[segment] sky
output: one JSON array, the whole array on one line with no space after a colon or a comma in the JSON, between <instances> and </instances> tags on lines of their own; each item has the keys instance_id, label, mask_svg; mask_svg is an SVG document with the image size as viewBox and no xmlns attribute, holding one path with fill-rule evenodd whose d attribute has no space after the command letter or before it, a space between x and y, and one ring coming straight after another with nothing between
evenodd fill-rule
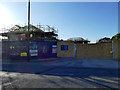
<instances>
[{"instance_id":1,"label":"sky","mask_svg":"<svg viewBox=\"0 0 120 90\"><path fill-rule=\"evenodd\" d=\"M95 42L101 38L105 37L109 37L110 38L116 34L118 33L118 3L116 2L31 2L31 24L37 25L38 24L54 26L57 30L58 28L58 37L65 40L74 37L82 37L82 38L90 40L91 42ZM24 25L27 24L27 2L3 2L1 3L0 4L0 9L1 13L0 20L0 28L6 27L10 25L10 26L16 24ZM6 23L7 21L7 25Z\"/></svg>"}]
</instances>

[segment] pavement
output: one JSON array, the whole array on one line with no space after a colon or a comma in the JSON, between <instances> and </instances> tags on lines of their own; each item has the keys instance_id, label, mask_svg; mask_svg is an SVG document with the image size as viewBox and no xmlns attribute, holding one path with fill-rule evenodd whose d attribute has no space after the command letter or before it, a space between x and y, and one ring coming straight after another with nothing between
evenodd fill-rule
<instances>
[{"instance_id":1,"label":"pavement","mask_svg":"<svg viewBox=\"0 0 120 90\"><path fill-rule=\"evenodd\" d=\"M27 62L8 62L8 61L1 63L2 65L2 70L0 73L0 74L2 78L2 88L118 88L119 84L118 81L120 80L119 75L119 65L118 67L119 61L111 59L91 59L73 58L49 58L51 59L46 59L38 60Z\"/></svg>"}]
</instances>

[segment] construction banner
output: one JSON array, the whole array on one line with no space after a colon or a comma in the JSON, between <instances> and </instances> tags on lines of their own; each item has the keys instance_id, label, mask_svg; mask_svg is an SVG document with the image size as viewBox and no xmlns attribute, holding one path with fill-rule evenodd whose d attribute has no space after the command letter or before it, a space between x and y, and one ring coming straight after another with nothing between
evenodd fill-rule
<instances>
[{"instance_id":1,"label":"construction banner","mask_svg":"<svg viewBox=\"0 0 120 90\"><path fill-rule=\"evenodd\" d=\"M38 56L38 50L30 50L30 56Z\"/></svg>"},{"instance_id":2,"label":"construction banner","mask_svg":"<svg viewBox=\"0 0 120 90\"><path fill-rule=\"evenodd\" d=\"M57 53L57 45L52 45L52 53Z\"/></svg>"}]
</instances>

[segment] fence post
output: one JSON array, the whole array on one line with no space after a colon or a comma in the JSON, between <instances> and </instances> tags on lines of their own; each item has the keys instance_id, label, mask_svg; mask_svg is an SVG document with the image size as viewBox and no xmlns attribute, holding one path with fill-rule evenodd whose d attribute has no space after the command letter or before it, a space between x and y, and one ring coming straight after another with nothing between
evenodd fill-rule
<instances>
[{"instance_id":1,"label":"fence post","mask_svg":"<svg viewBox=\"0 0 120 90\"><path fill-rule=\"evenodd\" d=\"M114 42L112 40L112 54L114 60Z\"/></svg>"}]
</instances>

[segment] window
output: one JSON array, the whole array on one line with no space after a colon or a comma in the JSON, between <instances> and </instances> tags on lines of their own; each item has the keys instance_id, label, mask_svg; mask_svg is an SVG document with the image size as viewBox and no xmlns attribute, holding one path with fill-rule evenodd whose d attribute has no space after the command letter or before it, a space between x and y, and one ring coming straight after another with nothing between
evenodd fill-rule
<instances>
[{"instance_id":1,"label":"window","mask_svg":"<svg viewBox=\"0 0 120 90\"><path fill-rule=\"evenodd\" d=\"M68 50L68 45L61 45L61 50L66 51Z\"/></svg>"}]
</instances>

